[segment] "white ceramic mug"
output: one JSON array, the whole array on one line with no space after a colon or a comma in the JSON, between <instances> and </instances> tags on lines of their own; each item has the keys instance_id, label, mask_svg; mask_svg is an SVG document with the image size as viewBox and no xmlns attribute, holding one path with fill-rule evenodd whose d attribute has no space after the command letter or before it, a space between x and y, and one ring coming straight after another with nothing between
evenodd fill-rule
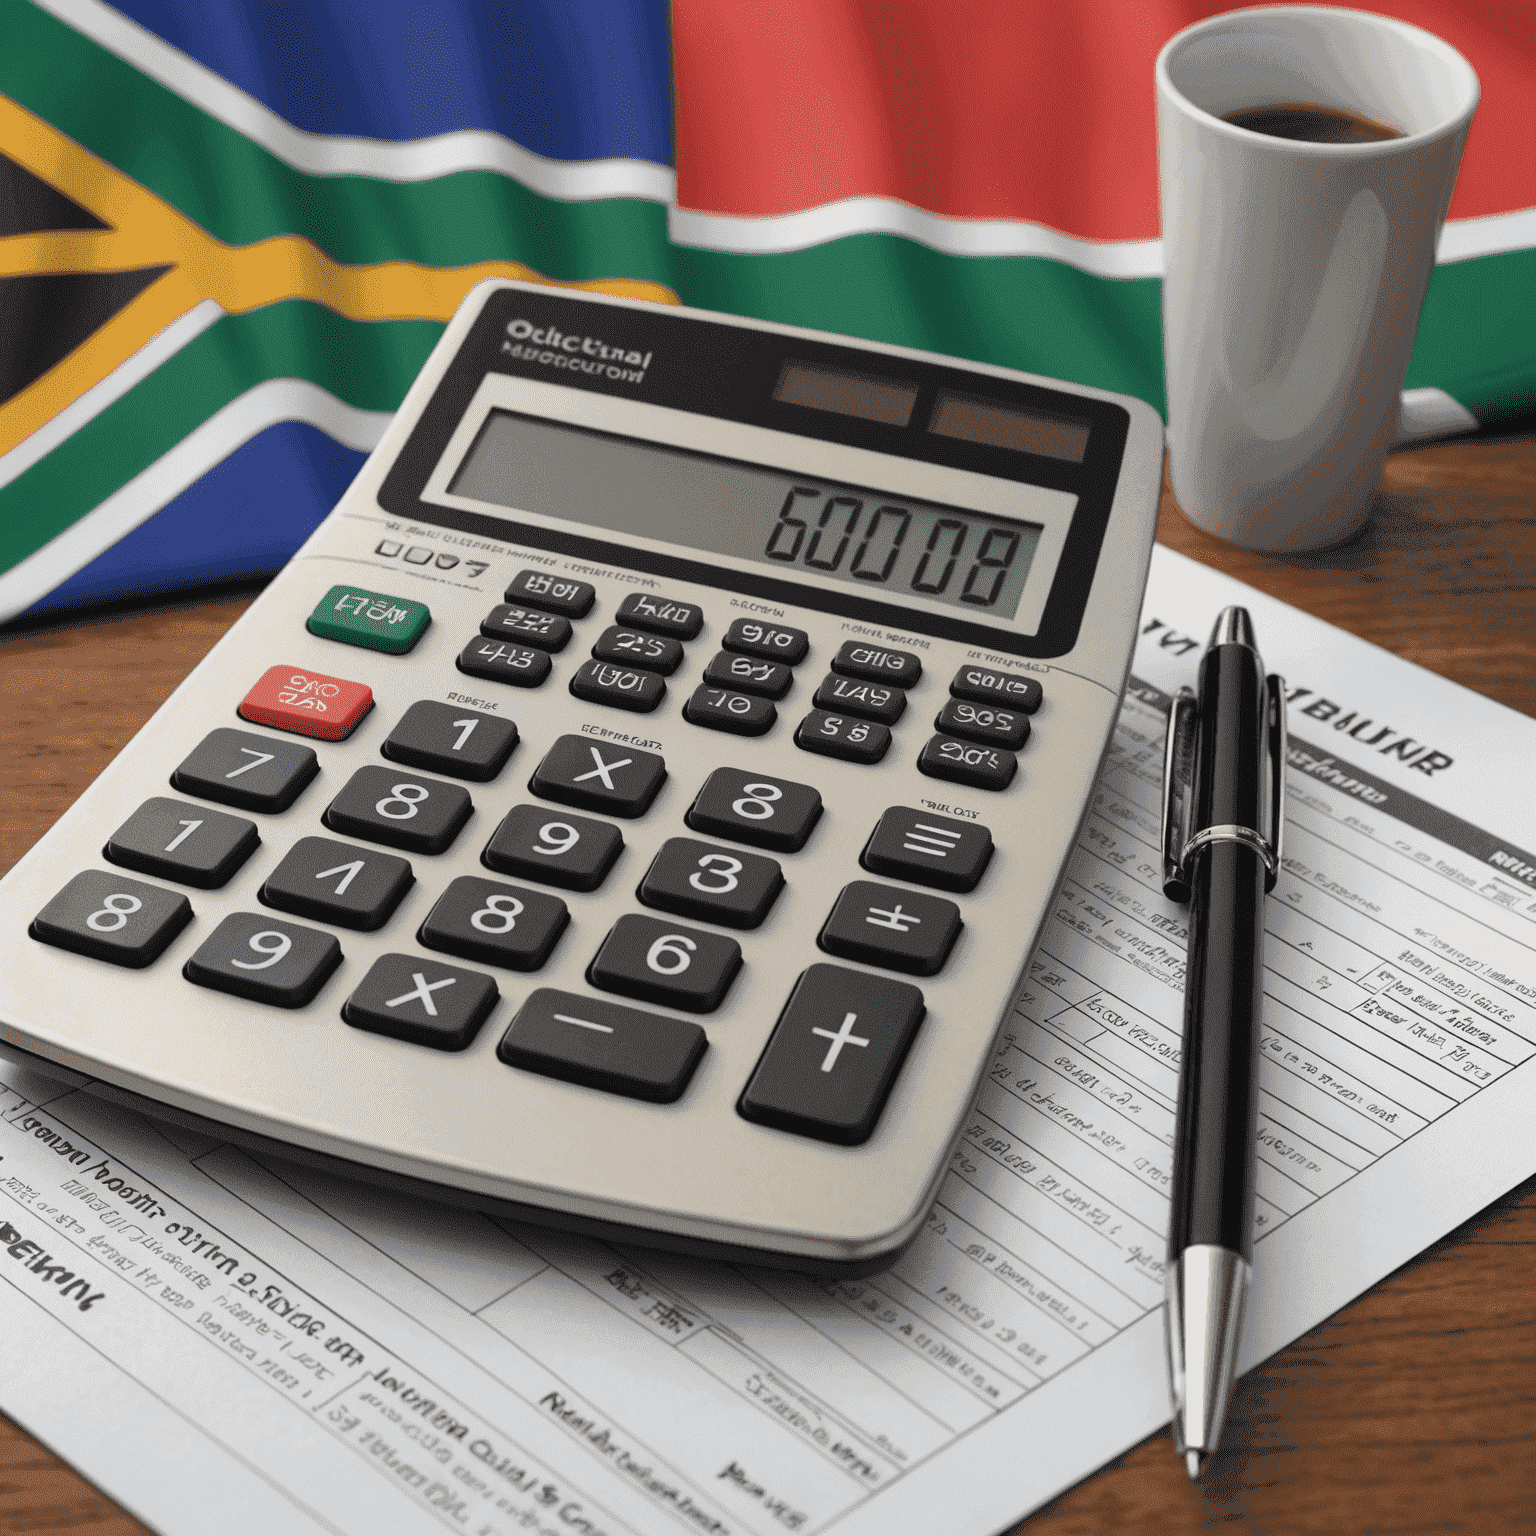
<instances>
[{"instance_id":1,"label":"white ceramic mug","mask_svg":"<svg viewBox=\"0 0 1536 1536\"><path fill-rule=\"evenodd\" d=\"M1314 549L1347 538L1367 519L1393 433L1422 301L1480 86L1470 64L1444 41L1406 23L1357 11L1284 5L1228 13L1184 29L1163 48L1155 65L1164 259L1163 316L1173 487L1179 504L1194 522L1226 540L1259 549ZM1264 135L1222 120L1226 114L1262 106L1298 103L1337 108L1401 129L1403 137L1356 144L1309 142Z\"/></svg>"}]
</instances>

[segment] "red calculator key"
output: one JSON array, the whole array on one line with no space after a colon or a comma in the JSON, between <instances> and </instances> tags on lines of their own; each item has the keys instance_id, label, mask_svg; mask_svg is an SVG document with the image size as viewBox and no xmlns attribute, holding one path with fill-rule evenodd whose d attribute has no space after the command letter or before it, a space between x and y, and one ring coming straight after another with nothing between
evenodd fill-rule
<instances>
[{"instance_id":1,"label":"red calculator key","mask_svg":"<svg viewBox=\"0 0 1536 1536\"><path fill-rule=\"evenodd\" d=\"M292 666L280 665L269 668L241 702L237 713L247 721L319 739L335 741L348 737L373 706L373 695L369 686Z\"/></svg>"}]
</instances>

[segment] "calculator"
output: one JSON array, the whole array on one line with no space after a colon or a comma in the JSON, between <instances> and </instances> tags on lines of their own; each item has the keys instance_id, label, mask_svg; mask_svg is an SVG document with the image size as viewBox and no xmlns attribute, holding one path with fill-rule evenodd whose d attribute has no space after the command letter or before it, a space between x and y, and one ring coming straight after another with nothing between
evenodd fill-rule
<instances>
[{"instance_id":1,"label":"calculator","mask_svg":"<svg viewBox=\"0 0 1536 1536\"><path fill-rule=\"evenodd\" d=\"M920 1228L1079 829L1118 710L1150 557L1161 475L1162 421L1135 399L890 345L573 290L495 281L469 295L352 487L288 565L86 793L0 883L0 1046L103 1096L284 1157L497 1213L692 1253L832 1274L867 1272L893 1259Z\"/></svg>"}]
</instances>

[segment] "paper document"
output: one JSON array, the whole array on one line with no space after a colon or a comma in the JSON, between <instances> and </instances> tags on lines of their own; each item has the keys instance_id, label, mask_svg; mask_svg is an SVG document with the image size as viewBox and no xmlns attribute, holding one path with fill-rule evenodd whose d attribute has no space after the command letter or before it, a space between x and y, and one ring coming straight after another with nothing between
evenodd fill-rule
<instances>
[{"instance_id":1,"label":"paper document","mask_svg":"<svg viewBox=\"0 0 1536 1536\"><path fill-rule=\"evenodd\" d=\"M1292 741L1285 868L1268 909L1255 1275L1244 1366L1305 1331L1536 1168L1536 1073L1524 1065L1536 1040L1536 810L1513 789L1536 754L1536 724L1160 548L1121 723L1079 846L924 1233L899 1266L847 1284L677 1259L395 1198L153 1123L17 1067L0 1067L0 1406L165 1536L289 1532L585 1536L988 1533L1002 1529L1168 1421L1161 1291L1181 1025L1185 911L1161 897L1158 810L1167 695L1190 681L1217 611L1233 601L1250 607L1266 664L1289 680Z\"/></svg>"}]
</instances>

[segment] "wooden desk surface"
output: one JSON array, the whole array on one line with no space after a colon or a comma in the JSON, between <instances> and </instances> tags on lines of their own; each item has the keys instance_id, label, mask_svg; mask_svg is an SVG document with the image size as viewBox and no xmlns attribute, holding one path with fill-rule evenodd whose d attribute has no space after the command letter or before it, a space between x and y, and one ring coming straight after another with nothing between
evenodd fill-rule
<instances>
[{"instance_id":1,"label":"wooden desk surface","mask_svg":"<svg viewBox=\"0 0 1536 1536\"><path fill-rule=\"evenodd\" d=\"M1492 1531L1536 1524L1536 1185L1533 1178L1240 1382L1223 1446L1201 1487L1192 1487L1161 1433L1063 1496L1027 1525L1031 1536L1084 1536L1090 1532L1185 1532L1219 1526L1270 1536L1292 1533ZM1390 460L1375 519L1363 536L1343 548L1309 557L1269 557L1233 550L1193 530L1164 495L1161 541L1528 715L1536 716L1536 419L1514 429L1402 452ZM74 799L251 600L242 596L0 633L0 871L9 866ZM121 1536L144 1529L18 1428L0 1418L0 1533L42 1531Z\"/></svg>"}]
</instances>

